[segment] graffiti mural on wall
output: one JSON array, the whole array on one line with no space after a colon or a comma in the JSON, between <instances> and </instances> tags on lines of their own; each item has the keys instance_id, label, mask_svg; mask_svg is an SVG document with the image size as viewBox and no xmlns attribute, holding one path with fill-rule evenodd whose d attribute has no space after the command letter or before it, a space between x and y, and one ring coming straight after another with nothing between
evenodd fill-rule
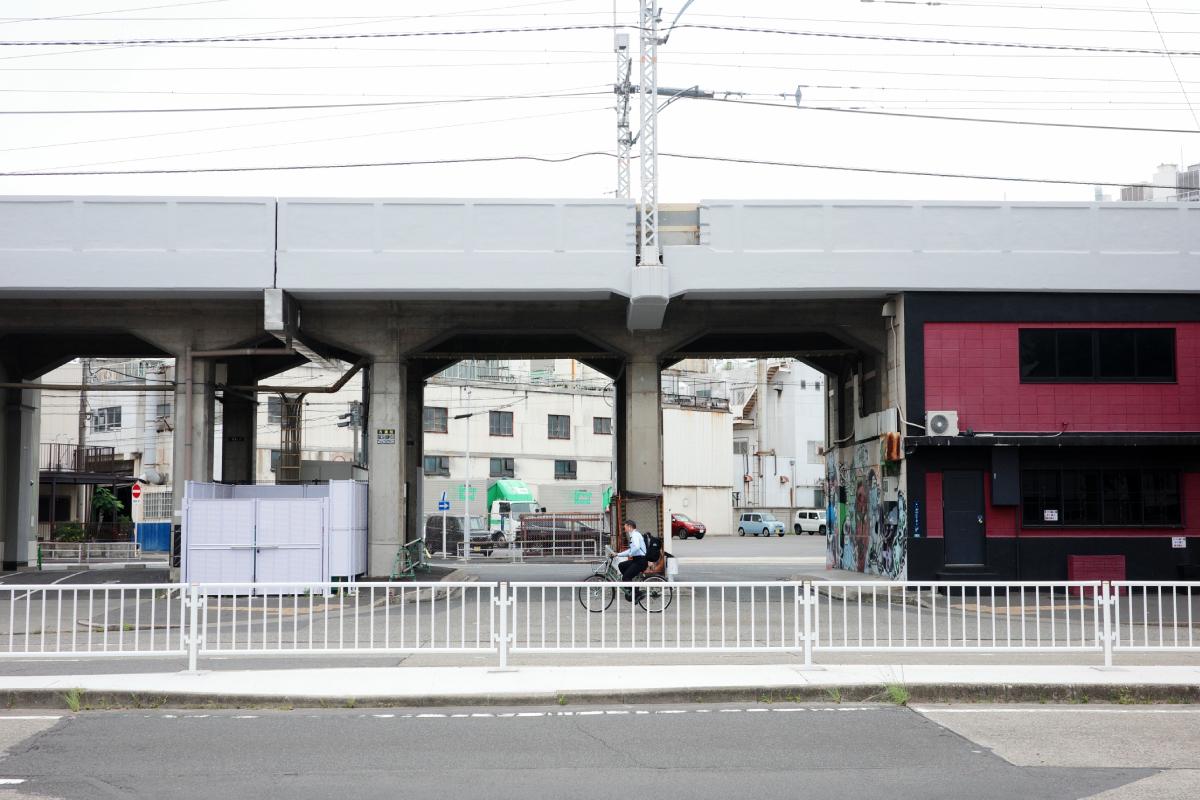
<instances>
[{"instance_id":1,"label":"graffiti mural on wall","mask_svg":"<svg viewBox=\"0 0 1200 800\"><path fill-rule=\"evenodd\" d=\"M828 529L827 546L827 567L897 578L905 576L907 547L908 515L904 494L899 491L895 500L885 500L878 458L872 461L871 450L866 443L854 447L852 461L847 465L838 458L850 448L832 452L828 455L826 468Z\"/></svg>"}]
</instances>

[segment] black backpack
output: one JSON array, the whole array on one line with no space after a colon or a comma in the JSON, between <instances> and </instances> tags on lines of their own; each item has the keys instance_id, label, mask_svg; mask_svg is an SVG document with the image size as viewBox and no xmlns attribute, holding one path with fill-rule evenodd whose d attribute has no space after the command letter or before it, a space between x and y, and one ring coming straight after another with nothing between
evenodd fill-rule
<instances>
[{"instance_id":1,"label":"black backpack","mask_svg":"<svg viewBox=\"0 0 1200 800\"><path fill-rule=\"evenodd\" d=\"M648 533L643 534L646 548L646 557L648 563L656 563L662 557L662 540L660 537Z\"/></svg>"}]
</instances>

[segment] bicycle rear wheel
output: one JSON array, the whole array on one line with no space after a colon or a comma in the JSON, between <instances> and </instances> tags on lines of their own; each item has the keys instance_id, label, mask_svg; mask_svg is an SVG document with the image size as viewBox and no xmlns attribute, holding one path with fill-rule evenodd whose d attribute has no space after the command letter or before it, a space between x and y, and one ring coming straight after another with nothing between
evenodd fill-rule
<instances>
[{"instance_id":1,"label":"bicycle rear wheel","mask_svg":"<svg viewBox=\"0 0 1200 800\"><path fill-rule=\"evenodd\" d=\"M649 613L661 613L667 609L673 601L674 589L662 576L655 575L644 578L641 582L642 586L636 588L638 605Z\"/></svg>"},{"instance_id":2,"label":"bicycle rear wheel","mask_svg":"<svg viewBox=\"0 0 1200 800\"><path fill-rule=\"evenodd\" d=\"M616 595L616 586L603 575L592 575L584 581L592 585L584 587L579 587L577 591L577 597L580 603L588 612L599 613L605 610L614 602Z\"/></svg>"}]
</instances>

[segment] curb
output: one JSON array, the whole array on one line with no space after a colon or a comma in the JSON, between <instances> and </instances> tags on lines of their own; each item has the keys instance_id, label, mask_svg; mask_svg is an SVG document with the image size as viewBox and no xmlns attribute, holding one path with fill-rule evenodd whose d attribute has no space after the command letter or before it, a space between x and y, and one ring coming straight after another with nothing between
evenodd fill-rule
<instances>
[{"instance_id":1,"label":"curb","mask_svg":"<svg viewBox=\"0 0 1200 800\"><path fill-rule=\"evenodd\" d=\"M496 694L357 697L348 695L335 697L208 694L197 693L81 692L78 699L82 710L173 708L231 709L254 708L362 708L569 705L622 705L700 703L852 703L875 702L889 705L887 686L859 685L819 687L799 685L789 687L660 689L625 691L581 691ZM906 686L907 703L945 703L1166 704L1200 703L1200 686L1147 684L1122 686L1087 684L1063 685L1013 684L978 685L949 683ZM3 701L7 709L68 709L64 690L24 690L4 692Z\"/></svg>"}]
</instances>

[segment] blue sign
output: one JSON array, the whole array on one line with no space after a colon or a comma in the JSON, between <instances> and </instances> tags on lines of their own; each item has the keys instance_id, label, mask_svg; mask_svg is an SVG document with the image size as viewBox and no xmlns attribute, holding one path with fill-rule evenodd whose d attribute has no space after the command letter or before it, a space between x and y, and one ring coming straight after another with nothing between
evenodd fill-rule
<instances>
[{"instance_id":1,"label":"blue sign","mask_svg":"<svg viewBox=\"0 0 1200 800\"><path fill-rule=\"evenodd\" d=\"M441 500L438 504L438 511L443 512L450 510L450 503L445 500Z\"/></svg>"}]
</instances>

